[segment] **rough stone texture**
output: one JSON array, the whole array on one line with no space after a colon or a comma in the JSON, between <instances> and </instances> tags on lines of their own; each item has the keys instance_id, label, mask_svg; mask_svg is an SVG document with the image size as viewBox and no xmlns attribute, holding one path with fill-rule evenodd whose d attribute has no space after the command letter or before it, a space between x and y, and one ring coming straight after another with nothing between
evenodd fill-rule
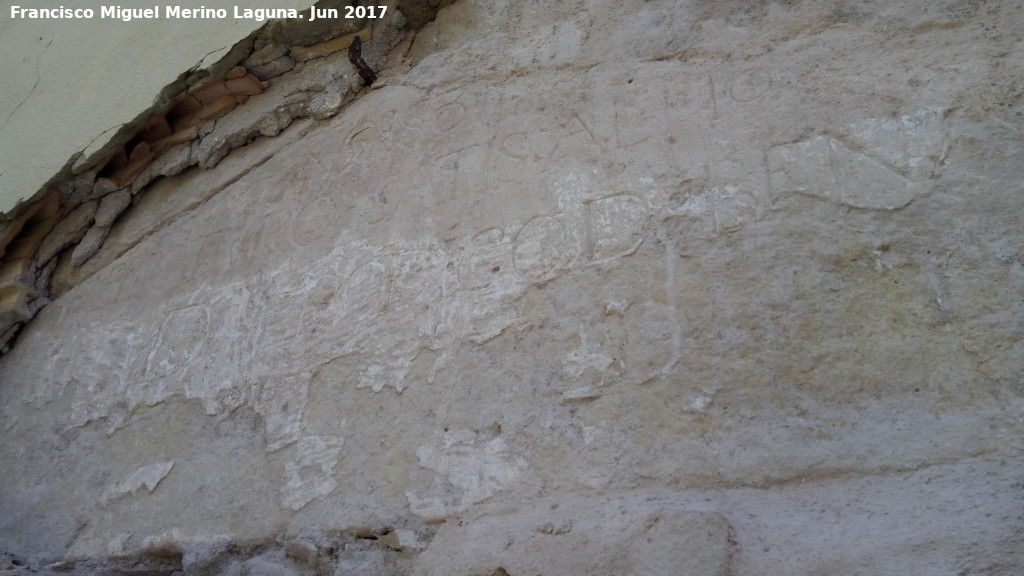
<instances>
[{"instance_id":1,"label":"rough stone texture","mask_svg":"<svg viewBox=\"0 0 1024 576\"><path fill-rule=\"evenodd\" d=\"M267 80L278 76L295 68L295 61L288 56L283 56L273 61L265 64L253 66L251 72L261 80Z\"/></svg>"},{"instance_id":2,"label":"rough stone texture","mask_svg":"<svg viewBox=\"0 0 1024 576\"><path fill-rule=\"evenodd\" d=\"M79 267L96 253L101 246L110 229L94 225L87 231L78 244L74 248L70 260L71 265L75 267Z\"/></svg>"},{"instance_id":3,"label":"rough stone texture","mask_svg":"<svg viewBox=\"0 0 1024 576\"><path fill-rule=\"evenodd\" d=\"M285 43L291 45L309 45L357 31L365 25L366 19L345 18L345 6L359 4L351 0L322 0L316 3L317 7L322 10L337 10L339 18L321 18L310 22L299 19L276 22L271 25L267 35L278 38Z\"/></svg>"},{"instance_id":4,"label":"rough stone texture","mask_svg":"<svg viewBox=\"0 0 1024 576\"><path fill-rule=\"evenodd\" d=\"M290 47L279 42L267 45L256 51L242 63L249 71L261 80L268 80L294 68L296 62L287 55Z\"/></svg>"},{"instance_id":5,"label":"rough stone texture","mask_svg":"<svg viewBox=\"0 0 1024 576\"><path fill-rule=\"evenodd\" d=\"M293 61L278 72L297 71L277 80L267 94L265 84L236 64L243 59L254 66L267 61L280 62L288 48L271 31L282 31L272 23L255 35L238 43L222 60L209 66L213 78L189 75L166 87L154 106L143 110L131 124L120 127L117 137L101 139L103 148L117 148L117 153L96 162L96 152L82 151L75 159L72 177L65 168L50 180L57 182L46 197L0 217L8 221L0 231L0 352L5 354L14 335L42 307L49 303L48 295L59 296L90 275L80 267L99 251L110 226L133 196L141 195L159 176L173 176L196 164L208 169L220 163L228 153L261 137L275 137L296 118L308 117L321 121L339 112L363 87L362 70L358 74L338 46L354 40L355 32L310 47L311 52L298 67ZM375 7L380 16L357 32L366 43L364 55L370 66L379 70L386 62L385 54L409 36L404 17L392 1L389 5ZM95 201L109 195L110 199L99 207L96 224L87 233L81 228L83 209L72 211L66 222L58 222L66 211L86 203L95 212ZM53 262L54 254L79 242L44 276L31 265ZM334 27L321 22L307 30L311 39ZM39 244L56 223L56 231L47 243ZM318 7L319 19L329 18ZM237 106L254 95L248 106ZM339 24L342 33L352 24ZM169 102L166 94L178 94ZM303 28L293 26L293 34Z\"/></svg>"},{"instance_id":6,"label":"rough stone texture","mask_svg":"<svg viewBox=\"0 0 1024 576\"><path fill-rule=\"evenodd\" d=\"M515 512L449 520L438 532L431 546L418 559L414 574L492 574L502 570L509 574L682 574L696 576L726 576L731 574L731 558L734 547L727 520L718 513L674 509L657 502L611 498L583 498L571 495L558 499L550 499Z\"/></svg>"},{"instance_id":7,"label":"rough stone texture","mask_svg":"<svg viewBox=\"0 0 1024 576\"><path fill-rule=\"evenodd\" d=\"M120 214L127 208L131 201L131 195L127 190L122 190L106 195L99 204L99 205L94 217L95 225L102 228L109 228Z\"/></svg>"},{"instance_id":8,"label":"rough stone texture","mask_svg":"<svg viewBox=\"0 0 1024 576\"><path fill-rule=\"evenodd\" d=\"M262 144L209 172L164 179L119 219L90 265L93 275L43 309L0 363L1 460L0 548L41 569L68 561L80 575L133 557L161 574L641 574L1015 574L1024 562L1024 391L1019 370L1024 351L1024 228L1023 13L1020 2L668 2L461 2L445 8L408 48L409 72L390 75L339 115L278 145Z\"/></svg>"},{"instance_id":9,"label":"rough stone texture","mask_svg":"<svg viewBox=\"0 0 1024 576\"><path fill-rule=\"evenodd\" d=\"M113 227L114 233L108 237L97 256L84 264L81 272L86 278L110 264L145 238L202 205L207 200L238 180L255 166L260 165L282 148L305 135L313 125L307 118L290 123L287 129L273 139L261 139L234 151L219 164L216 170L192 170L172 179L166 179L156 182L137 198L137 204L131 211L132 217L119 219Z\"/></svg>"},{"instance_id":10,"label":"rough stone texture","mask_svg":"<svg viewBox=\"0 0 1024 576\"><path fill-rule=\"evenodd\" d=\"M96 14L93 19L11 20L8 2L0 19L0 52L7 55L0 63L0 120L0 213L8 212L21 201L32 197L79 152L87 150L85 156L110 154L102 150L119 129L154 104L154 97L187 70L204 70L230 52L234 44L267 23L249 19L197 19L193 20L143 19L127 23L119 19L100 19L100 4L76 5L67 8L92 8ZM185 1L176 4L184 8L223 8L231 12L234 3L219 0ZM305 0L281 0L272 7L308 10L311 2ZM126 57L130 52L131 70L112 64ZM34 3L22 3L25 8L58 8ZM74 86L74 100L69 100L69 86Z\"/></svg>"},{"instance_id":11,"label":"rough stone texture","mask_svg":"<svg viewBox=\"0 0 1024 576\"><path fill-rule=\"evenodd\" d=\"M94 201L82 205L76 208L55 226L48 236L42 242L35 256L37 261L41 265L45 265L62 250L68 246L79 241L86 233L92 223L97 212L98 203Z\"/></svg>"}]
</instances>

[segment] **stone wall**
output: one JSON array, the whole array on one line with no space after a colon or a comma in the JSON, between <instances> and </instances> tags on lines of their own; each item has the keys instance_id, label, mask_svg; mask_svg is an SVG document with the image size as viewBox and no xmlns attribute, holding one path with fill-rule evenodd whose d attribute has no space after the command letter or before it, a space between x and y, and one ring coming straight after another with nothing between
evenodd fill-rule
<instances>
[{"instance_id":1,"label":"stone wall","mask_svg":"<svg viewBox=\"0 0 1024 576\"><path fill-rule=\"evenodd\" d=\"M297 119L323 120L336 114L376 79L373 69L382 67L387 53L410 32L415 33L394 1L374 19L317 19L315 24L301 18L271 22L234 45L227 55L204 70L186 74L163 89L155 104L148 106L132 121L109 130L67 161L66 167L35 195L36 201L22 203L0 216L0 355L7 351L18 332L39 310L109 262L89 260L100 250L119 214L145 194L154 180L178 174L194 165L207 169L216 166L229 152L262 137L274 137ZM321 0L318 10L343 12L347 1ZM51 136L46 128L51 119L41 120L36 140ZM432 9L428 2L407 2L410 8ZM204 191L207 196L215 195L223 186ZM31 156L31 148L20 154Z\"/></svg>"},{"instance_id":2,"label":"stone wall","mask_svg":"<svg viewBox=\"0 0 1024 576\"><path fill-rule=\"evenodd\" d=\"M216 167L153 180L113 225L82 278L29 322L0 366L0 544L7 573L297 575L754 574L1016 574L1024 564L1024 386L1019 363L1024 354L1024 58L1020 2L663 2L459 0L392 51L377 83L332 119L310 120L231 152Z\"/></svg>"}]
</instances>

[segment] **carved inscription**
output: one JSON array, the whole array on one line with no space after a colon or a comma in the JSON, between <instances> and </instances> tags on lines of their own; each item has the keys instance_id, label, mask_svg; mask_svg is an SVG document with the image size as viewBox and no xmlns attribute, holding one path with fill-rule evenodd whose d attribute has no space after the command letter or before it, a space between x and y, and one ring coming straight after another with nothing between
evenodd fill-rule
<instances>
[{"instance_id":1,"label":"carved inscription","mask_svg":"<svg viewBox=\"0 0 1024 576\"><path fill-rule=\"evenodd\" d=\"M329 128L310 136L298 165L257 171L211 200L209 212L182 220L178 234L146 239L118 265L147 270L155 280L145 286L117 285L118 306L138 312L115 321L97 313L63 319L64 343L52 351L40 391L74 386L72 424L80 425L176 395L201 399L211 415L249 404L263 417L268 451L285 460L280 505L295 511L336 489L333 473L344 443L340 437L311 436L303 424L313 370L341 358L345 372L336 385L399 393L447 376L445 364L464 346L485 344L511 327L530 325L522 301L565 279L614 273L645 257L644 293L621 290L568 326L578 340L562 352L552 373L565 381L569 402L596 398L604 385L633 385L677 373L684 337L676 297L681 285L676 266L687 238L713 241L763 217L774 196L796 192L857 208L896 209L927 193L948 147L940 110L926 110L893 118L870 119L767 149L716 144L715 129L734 111L759 106L774 87L771 76L757 69L693 79L681 62L654 62L638 70L590 71L569 87L516 85L492 94L490 81L424 91L413 87L387 87L356 103ZM416 456L436 483L406 495L415 513L442 518L496 493L525 470L525 463L501 440L463 431L426 441ZM225 207L247 206L238 214Z\"/></svg>"},{"instance_id":2,"label":"carved inscription","mask_svg":"<svg viewBox=\"0 0 1024 576\"><path fill-rule=\"evenodd\" d=\"M592 202L578 200L599 195L572 193L560 200L563 211L532 218L523 225L489 229L444 247L432 239L374 249L355 244L339 245L332 253L313 262L305 279L269 284L262 294L260 307L268 310L258 330L253 358L275 359L277 373L286 374L302 369L303 362L320 363L343 355L356 361L355 385L380 391L388 386L400 392L410 384L406 380L412 362L425 350L445 352L463 338L482 343L516 322L518 313L511 304L534 282L543 282L571 271L575 267L630 255L641 243L652 204L638 194L615 194ZM265 382L260 411L268 418L268 442L278 447L296 436L298 421L283 415L282 403L268 396L276 385ZM342 261L350 271L326 272ZM295 390L294 398L299 402L304 395Z\"/></svg>"},{"instance_id":3,"label":"carved inscription","mask_svg":"<svg viewBox=\"0 0 1024 576\"><path fill-rule=\"evenodd\" d=\"M480 233L471 239L463 251L459 268L459 281L462 288L468 290L476 290L489 287L500 279L503 268L507 269L511 262L511 241L502 229L492 228Z\"/></svg>"},{"instance_id":4,"label":"carved inscription","mask_svg":"<svg viewBox=\"0 0 1024 576\"><path fill-rule=\"evenodd\" d=\"M532 220L518 232L514 241L513 258L515 269L523 277L530 280L543 280L550 277L552 273L560 263L565 264L565 252L566 232L563 224L553 217L549 216L544 216Z\"/></svg>"}]
</instances>

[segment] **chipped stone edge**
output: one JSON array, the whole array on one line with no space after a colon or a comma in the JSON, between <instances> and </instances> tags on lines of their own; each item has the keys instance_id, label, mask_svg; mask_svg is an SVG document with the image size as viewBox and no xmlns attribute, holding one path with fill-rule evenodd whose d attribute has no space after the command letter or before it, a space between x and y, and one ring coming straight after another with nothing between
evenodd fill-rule
<instances>
[{"instance_id":1,"label":"chipped stone edge","mask_svg":"<svg viewBox=\"0 0 1024 576\"><path fill-rule=\"evenodd\" d=\"M273 38L254 51L256 39L279 21L273 21L240 42L223 59L209 67L207 76L190 75L188 83L195 87L213 75L231 69L239 62L267 86L266 90L220 116L196 126L193 140L178 144L155 158L123 186L111 185L111 180L97 177L112 148L118 148L136 134L123 126L121 134L98 151L82 151L29 202L23 202L8 214L0 214L0 357L10 351L20 330L51 300L50 285L56 268L62 268L57 275L80 283L97 270L82 268L101 248L108 232L121 214L158 178L176 175L195 165L207 170L219 164L232 150L246 145L258 137L276 137L294 121L306 117L320 122L332 117L354 102L364 83L340 45L357 37L365 42L364 49L375 56L369 63L378 71L384 67L387 53L400 44L406 33L406 19L393 0L388 15L357 30L310 46L276 46ZM178 91L180 82L168 87L150 110L139 116L147 121L131 123L144 126L171 102L165 95ZM301 74L306 68L328 60L338 73L329 78ZM34 216L42 205L57 198L57 208L44 211L47 217ZM10 248L17 245L20 252L12 255Z\"/></svg>"}]
</instances>

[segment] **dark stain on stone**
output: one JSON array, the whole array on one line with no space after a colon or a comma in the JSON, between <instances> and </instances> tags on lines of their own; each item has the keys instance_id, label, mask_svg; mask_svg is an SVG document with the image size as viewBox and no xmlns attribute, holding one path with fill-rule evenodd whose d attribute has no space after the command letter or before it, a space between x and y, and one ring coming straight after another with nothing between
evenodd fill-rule
<instances>
[{"instance_id":1,"label":"dark stain on stone","mask_svg":"<svg viewBox=\"0 0 1024 576\"><path fill-rule=\"evenodd\" d=\"M376 75L372 69L366 64L361 55L361 40L357 35L353 40L348 50L348 56L350 61L357 70L367 86L371 85L376 79Z\"/></svg>"}]
</instances>

